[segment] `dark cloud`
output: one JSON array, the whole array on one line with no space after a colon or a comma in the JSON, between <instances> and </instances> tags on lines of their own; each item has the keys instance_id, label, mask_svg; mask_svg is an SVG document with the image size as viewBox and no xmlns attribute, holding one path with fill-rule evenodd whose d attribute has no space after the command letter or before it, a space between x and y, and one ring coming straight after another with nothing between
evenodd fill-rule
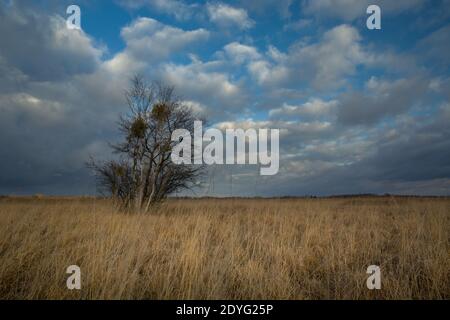
<instances>
[{"instance_id":1,"label":"dark cloud","mask_svg":"<svg viewBox=\"0 0 450 320\"><path fill-rule=\"evenodd\" d=\"M92 45L92 40L81 31L66 29L66 22L61 16L42 14L38 11L33 10L35 6L17 6L15 2L12 6L0 5L0 35L1 39L0 54L5 61L28 76L31 80L46 81L60 80L73 75L93 72L99 63L102 52Z\"/></svg>"},{"instance_id":2,"label":"dark cloud","mask_svg":"<svg viewBox=\"0 0 450 320\"><path fill-rule=\"evenodd\" d=\"M433 32L420 41L418 46L419 50L424 51L424 58L426 58L428 64L431 64L440 68L446 68L450 67L450 55L448 54L450 51L450 25L447 25Z\"/></svg>"},{"instance_id":3,"label":"dark cloud","mask_svg":"<svg viewBox=\"0 0 450 320\"><path fill-rule=\"evenodd\" d=\"M380 81L372 78L365 93L359 92L352 92L343 94L340 100L340 105L338 113L338 121L346 125L373 124L387 116L395 116L423 103L424 95L428 89L429 85L429 80L422 78L417 78L401 79L393 81Z\"/></svg>"},{"instance_id":4,"label":"dark cloud","mask_svg":"<svg viewBox=\"0 0 450 320\"><path fill-rule=\"evenodd\" d=\"M30 2L13 2L9 5L0 4L0 31L2 42L0 49L0 145L6 146L0 150L0 193L32 193L37 192L60 193L83 193L92 191L92 181L84 165L89 155L105 151L107 140L114 138L115 134L113 125L117 118L118 108L122 102L120 94L117 89L118 82L107 72L102 70L100 57L102 51L96 47L90 38L82 32L67 29L63 18L55 14L51 0L44 11Z\"/></svg>"}]
</instances>

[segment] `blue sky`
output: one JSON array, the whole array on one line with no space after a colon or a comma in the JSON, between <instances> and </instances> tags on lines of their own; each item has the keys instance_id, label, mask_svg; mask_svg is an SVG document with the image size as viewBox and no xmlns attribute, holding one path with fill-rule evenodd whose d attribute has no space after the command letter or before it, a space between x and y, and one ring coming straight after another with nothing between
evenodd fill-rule
<instances>
[{"instance_id":1,"label":"blue sky","mask_svg":"<svg viewBox=\"0 0 450 320\"><path fill-rule=\"evenodd\" d=\"M95 183L83 165L90 154L103 159L111 155L107 143L119 139L115 124L118 115L126 111L122 93L134 73L144 74L148 79L173 84L185 103L208 119L210 124L219 128L279 128L281 148L280 173L274 177L258 177L258 168L250 166L234 167L220 166L210 169L208 182L201 185L199 195L259 195L264 196L355 193L450 194L450 133L448 127L450 116L450 13L448 0L402 0L394 1L338 0L183 1L179 0L53 1L10 1L0 1L0 143L7 147L0 151L0 193L30 194L34 193L67 194L95 193ZM72 3L81 7L82 31L68 30L65 25L66 9ZM378 4L382 12L382 30L368 30L366 9L369 4Z\"/></svg>"}]
</instances>

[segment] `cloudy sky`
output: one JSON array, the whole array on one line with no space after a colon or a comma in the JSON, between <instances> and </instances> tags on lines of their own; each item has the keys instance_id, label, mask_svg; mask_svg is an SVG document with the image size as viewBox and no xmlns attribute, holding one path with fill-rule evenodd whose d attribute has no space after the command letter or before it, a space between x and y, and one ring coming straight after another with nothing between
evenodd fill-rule
<instances>
[{"instance_id":1,"label":"cloudy sky","mask_svg":"<svg viewBox=\"0 0 450 320\"><path fill-rule=\"evenodd\" d=\"M0 0L0 185L0 194L95 194L95 181L84 165L88 157L107 158L111 154L108 144L120 138L115 124L119 114L126 111L123 93L131 76L136 73L173 85L186 103L206 117L213 126L220 128L280 128L280 171L276 176L261 177L257 166L212 166L206 180L195 193L201 195L241 196L318 195L361 193L381 193L450 195L450 1L416 0L379 1L353 0L249 0L196 2L176 0L54 1ZM72 3L81 7L82 31L66 29L66 9ZM382 30L368 30L366 9L369 4L378 4L382 10Z\"/></svg>"}]
</instances>

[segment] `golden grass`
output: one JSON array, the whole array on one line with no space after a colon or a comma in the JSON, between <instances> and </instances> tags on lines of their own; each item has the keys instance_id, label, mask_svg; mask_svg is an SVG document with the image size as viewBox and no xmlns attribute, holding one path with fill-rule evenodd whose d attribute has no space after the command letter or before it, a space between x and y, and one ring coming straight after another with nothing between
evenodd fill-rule
<instances>
[{"instance_id":1,"label":"golden grass","mask_svg":"<svg viewBox=\"0 0 450 320\"><path fill-rule=\"evenodd\" d=\"M41 199L0 199L0 299L446 299L450 298L449 269L450 199L359 198L339 199L236 199L170 200L155 212L148 215L124 214L116 211L107 200L83 199ZM66 268L72 264L80 265L82 274L82 289L70 291L66 287ZM371 264L380 265L382 273L382 289L370 291L366 288L367 268Z\"/></svg>"}]
</instances>

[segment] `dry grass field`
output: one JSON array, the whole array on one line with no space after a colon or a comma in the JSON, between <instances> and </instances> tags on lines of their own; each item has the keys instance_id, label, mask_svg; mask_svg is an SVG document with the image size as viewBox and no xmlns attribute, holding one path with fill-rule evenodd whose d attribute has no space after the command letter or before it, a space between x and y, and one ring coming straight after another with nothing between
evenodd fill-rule
<instances>
[{"instance_id":1,"label":"dry grass field","mask_svg":"<svg viewBox=\"0 0 450 320\"><path fill-rule=\"evenodd\" d=\"M152 214L144 215L118 213L107 200L91 199L54 199L38 197L33 199L5 198L0 200L0 299L450 299L450 293L450 203L450 199L400 198L278 199L226 199L170 200ZM371 264L380 265L382 274L382 290L368 290L366 286L366 269ZM70 291L66 287L66 267L74 264L80 266L82 274L82 289Z\"/></svg>"}]
</instances>

